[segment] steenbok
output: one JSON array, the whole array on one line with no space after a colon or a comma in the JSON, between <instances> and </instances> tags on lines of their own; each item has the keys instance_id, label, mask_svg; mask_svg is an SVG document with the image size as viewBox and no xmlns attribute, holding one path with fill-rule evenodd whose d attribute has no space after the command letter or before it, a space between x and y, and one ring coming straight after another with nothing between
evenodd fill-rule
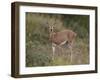
<instances>
[{"instance_id":1,"label":"steenbok","mask_svg":"<svg viewBox=\"0 0 100 80\"><path fill-rule=\"evenodd\" d=\"M70 59L72 63L72 54L73 52L72 53L73 43L75 39L77 34L73 31L68 29L63 30L58 32L55 32L54 29L55 26L53 24L52 27L49 23L49 34L50 34L49 38L52 44L52 49L53 51L52 58L54 61L55 54L55 50L56 46L62 47L60 46L65 45L67 45L70 50L70 57L71 59Z\"/></svg>"}]
</instances>

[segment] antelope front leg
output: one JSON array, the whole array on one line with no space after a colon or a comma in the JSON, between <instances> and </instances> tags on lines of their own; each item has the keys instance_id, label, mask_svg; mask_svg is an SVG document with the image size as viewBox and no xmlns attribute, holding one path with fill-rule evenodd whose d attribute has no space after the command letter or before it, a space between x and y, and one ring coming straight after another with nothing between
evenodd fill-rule
<instances>
[{"instance_id":1,"label":"antelope front leg","mask_svg":"<svg viewBox=\"0 0 100 80\"><path fill-rule=\"evenodd\" d=\"M52 60L54 60L55 54L55 46L52 46L53 53L52 56Z\"/></svg>"}]
</instances>

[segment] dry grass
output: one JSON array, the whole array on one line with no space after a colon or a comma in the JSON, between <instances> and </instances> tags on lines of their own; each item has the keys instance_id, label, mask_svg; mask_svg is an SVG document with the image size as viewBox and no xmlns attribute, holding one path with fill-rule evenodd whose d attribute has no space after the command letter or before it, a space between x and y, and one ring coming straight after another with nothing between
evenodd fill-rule
<instances>
[{"instance_id":1,"label":"dry grass","mask_svg":"<svg viewBox=\"0 0 100 80\"><path fill-rule=\"evenodd\" d=\"M88 44L84 41L80 39L80 41L78 40L74 43L72 56L72 60L71 62L71 57L70 50L68 48L64 47L63 48L63 49L56 47L56 52L55 50L56 54L55 52L55 58L52 62L52 65L72 65L85 64L89 64L89 48Z\"/></svg>"}]
</instances>

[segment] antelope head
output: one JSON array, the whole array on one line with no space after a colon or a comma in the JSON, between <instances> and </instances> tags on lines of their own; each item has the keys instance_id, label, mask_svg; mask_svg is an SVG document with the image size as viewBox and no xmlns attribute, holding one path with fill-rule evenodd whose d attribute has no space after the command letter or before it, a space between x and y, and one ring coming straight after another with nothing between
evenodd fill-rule
<instances>
[{"instance_id":1,"label":"antelope head","mask_svg":"<svg viewBox=\"0 0 100 80\"><path fill-rule=\"evenodd\" d=\"M51 19L51 21L50 19L47 23L49 31L50 34L54 32L56 22L55 21Z\"/></svg>"}]
</instances>

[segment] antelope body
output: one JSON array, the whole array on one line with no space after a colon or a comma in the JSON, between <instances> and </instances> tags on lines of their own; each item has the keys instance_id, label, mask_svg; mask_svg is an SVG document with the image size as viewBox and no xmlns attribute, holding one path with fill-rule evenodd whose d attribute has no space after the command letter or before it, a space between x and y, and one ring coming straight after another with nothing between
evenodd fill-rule
<instances>
[{"instance_id":1,"label":"antelope body","mask_svg":"<svg viewBox=\"0 0 100 80\"><path fill-rule=\"evenodd\" d=\"M54 61L55 51L55 47L58 46L60 47L65 44L68 45L69 50L70 48L71 61L72 63L72 53L73 43L75 38L77 34L71 30L67 29L63 30L59 32L54 32L54 28L53 30L54 26L49 26L50 40L52 44L52 49L53 51L52 58Z\"/></svg>"},{"instance_id":2,"label":"antelope body","mask_svg":"<svg viewBox=\"0 0 100 80\"><path fill-rule=\"evenodd\" d=\"M66 43L71 44L75 38L76 37L76 33L71 30L63 30L65 31L57 32L52 32L50 35L50 41L55 44L58 45L63 45L65 41L66 42L68 42Z\"/></svg>"}]
</instances>

